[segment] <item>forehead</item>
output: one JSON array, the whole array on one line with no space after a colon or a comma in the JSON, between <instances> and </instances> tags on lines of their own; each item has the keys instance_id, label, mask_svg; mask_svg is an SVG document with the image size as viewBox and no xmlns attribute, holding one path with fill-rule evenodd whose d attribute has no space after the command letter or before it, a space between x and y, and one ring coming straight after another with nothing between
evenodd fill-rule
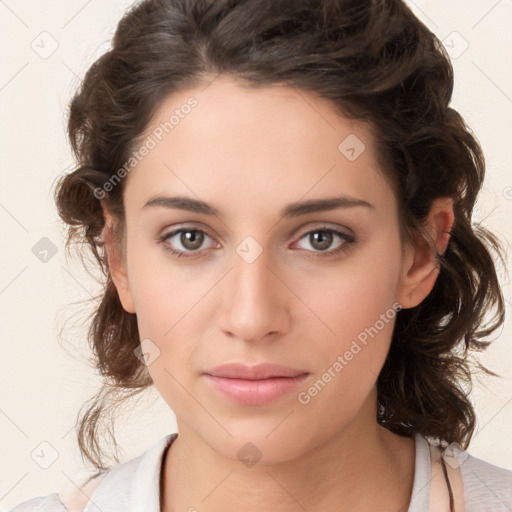
<instances>
[{"instance_id":1,"label":"forehead","mask_svg":"<svg viewBox=\"0 0 512 512\"><path fill-rule=\"evenodd\" d=\"M167 97L160 105L142 137L141 145L152 146L129 174L126 193L132 195L140 204L154 194L167 193L195 196L211 203L225 202L223 210L236 205L254 213L273 204L279 209L282 204L301 199L313 199L341 193L379 204L389 202L391 191L378 166L377 156L374 152L373 133L369 125L340 116L332 103L311 93L285 85L266 86L257 88L244 86L229 78L220 76L207 85L178 92Z\"/></svg>"}]
</instances>

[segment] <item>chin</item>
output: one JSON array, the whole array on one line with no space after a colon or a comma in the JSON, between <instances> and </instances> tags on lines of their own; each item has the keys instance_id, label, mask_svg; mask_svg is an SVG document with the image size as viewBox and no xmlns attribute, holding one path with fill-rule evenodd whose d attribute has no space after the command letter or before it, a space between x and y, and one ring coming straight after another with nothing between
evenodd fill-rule
<instances>
[{"instance_id":1,"label":"chin","mask_svg":"<svg viewBox=\"0 0 512 512\"><path fill-rule=\"evenodd\" d=\"M233 438L220 428L218 436L212 436L212 430L203 434L198 432L202 439L207 444L220 455L234 461L238 461L250 468L256 464L263 465L281 464L294 461L313 447L308 445L312 438L319 439L312 433L308 433L302 428L289 425L285 428L284 425L278 426L284 415L269 428L267 422L263 424L260 420L259 425L251 425L250 429L246 424L237 428L232 425L226 426Z\"/></svg>"}]
</instances>

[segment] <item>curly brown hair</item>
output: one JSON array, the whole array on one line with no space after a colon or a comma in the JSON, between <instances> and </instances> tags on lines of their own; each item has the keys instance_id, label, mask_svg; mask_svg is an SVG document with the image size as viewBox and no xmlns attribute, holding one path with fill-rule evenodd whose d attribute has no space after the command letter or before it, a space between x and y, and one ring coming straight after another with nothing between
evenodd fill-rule
<instances>
[{"instance_id":1,"label":"curly brown hair","mask_svg":"<svg viewBox=\"0 0 512 512\"><path fill-rule=\"evenodd\" d=\"M117 230L123 230L123 179L117 187L104 186L126 162L162 101L171 94L203 83L209 77L224 73L252 87L283 83L330 100L334 108L347 117L367 121L375 129L379 162L396 192L404 240L426 235L422 225L435 198L452 197L455 219L447 252L437 256L441 270L433 290L419 306L398 312L390 350L377 382L379 409L378 422L395 433L410 437L415 433L467 447L475 427L475 412L469 399L472 366L492 375L497 374L470 360L470 351L481 351L489 346L488 336L504 322L504 301L493 258L503 258L500 242L491 233L472 220L473 209L484 178L485 165L481 147L459 113L449 106L453 88L453 69L443 45L401 0L144 0L131 7L118 24L110 50L94 61L70 104L68 132L78 167L58 181L55 197L60 216L68 226L66 248L73 242L89 247L104 276L104 291L94 310L88 335L93 353L93 363L104 379L101 391L89 402L76 430L81 453L99 469L105 469L99 431L119 403L153 385L149 372L134 354L140 343L136 315L124 311L110 275L102 235L104 224L102 202L118 220Z\"/></svg>"}]
</instances>

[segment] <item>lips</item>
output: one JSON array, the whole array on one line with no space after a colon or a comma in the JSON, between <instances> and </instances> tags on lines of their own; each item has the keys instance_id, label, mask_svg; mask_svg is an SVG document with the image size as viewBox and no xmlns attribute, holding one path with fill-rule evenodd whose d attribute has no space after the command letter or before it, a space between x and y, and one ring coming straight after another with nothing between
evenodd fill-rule
<instances>
[{"instance_id":1,"label":"lips","mask_svg":"<svg viewBox=\"0 0 512 512\"><path fill-rule=\"evenodd\" d=\"M254 366L250 366L240 363L231 363L216 367L204 372L204 376L213 389L233 401L245 405L263 405L276 400L288 394L296 388L309 376L309 372L276 364L265 363Z\"/></svg>"},{"instance_id":2,"label":"lips","mask_svg":"<svg viewBox=\"0 0 512 512\"><path fill-rule=\"evenodd\" d=\"M296 377L307 373L309 372L271 363L264 363L253 366L246 365L241 363L229 363L211 369L205 372L208 375L219 377L238 379L256 380L273 378L278 377Z\"/></svg>"}]
</instances>

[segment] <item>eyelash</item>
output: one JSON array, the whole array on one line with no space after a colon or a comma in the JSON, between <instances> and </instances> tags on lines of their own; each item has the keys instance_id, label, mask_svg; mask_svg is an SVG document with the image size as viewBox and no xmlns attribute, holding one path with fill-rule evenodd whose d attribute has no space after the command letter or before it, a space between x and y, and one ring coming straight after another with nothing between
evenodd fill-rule
<instances>
[{"instance_id":1,"label":"eyelash","mask_svg":"<svg viewBox=\"0 0 512 512\"><path fill-rule=\"evenodd\" d=\"M348 250L355 241L355 238L352 236L332 228L324 227L318 227L303 234L299 239L300 240L313 233L322 232L327 232L332 233L340 237L343 242L340 246L333 250L329 251L314 251L304 250L311 253L305 257L312 257L327 258L334 257ZM162 243L165 250L177 258L186 258L195 257L202 251L184 251L176 250L165 244L165 242L176 234L184 232L195 232L202 233L209 236L204 230L193 228L182 227L158 237L157 242Z\"/></svg>"}]
</instances>

